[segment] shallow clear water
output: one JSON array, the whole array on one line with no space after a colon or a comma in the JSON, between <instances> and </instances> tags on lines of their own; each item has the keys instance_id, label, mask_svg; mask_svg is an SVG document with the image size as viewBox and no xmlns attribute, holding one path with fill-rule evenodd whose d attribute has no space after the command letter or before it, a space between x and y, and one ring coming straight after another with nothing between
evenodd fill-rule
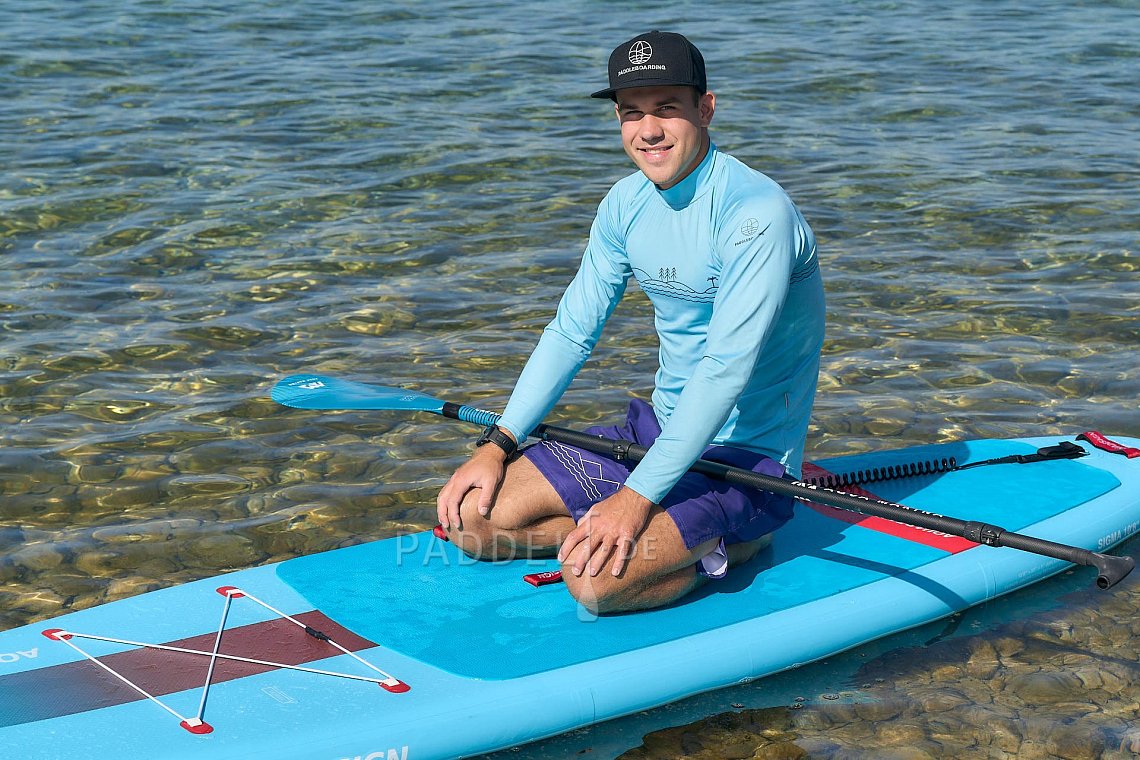
<instances>
[{"instance_id":1,"label":"shallow clear water","mask_svg":"<svg viewBox=\"0 0 1140 760\"><path fill-rule=\"evenodd\" d=\"M1140 52L1137 3L965 3L682 2L651 11L597 2L411 3L0 0L0 436L0 628L193 578L431 526L434 492L467 452L474 430L439 419L375 413L329 414L282 409L266 398L273 382L289 372L314 371L420 390L452 400L499 406L576 265L597 202L612 182L630 171L606 104L585 97L602 84L608 49L638 31L656 27L683 30L703 48L719 103L713 132L719 146L779 180L800 204L819 237L830 314L823 370L808 449L820 455L969 437L1080 432L1140 434L1140 265L1137 258ZM656 361L647 303L639 294L627 299L555 418L576 425L615 416L630 393L647 395Z\"/></svg>"}]
</instances>

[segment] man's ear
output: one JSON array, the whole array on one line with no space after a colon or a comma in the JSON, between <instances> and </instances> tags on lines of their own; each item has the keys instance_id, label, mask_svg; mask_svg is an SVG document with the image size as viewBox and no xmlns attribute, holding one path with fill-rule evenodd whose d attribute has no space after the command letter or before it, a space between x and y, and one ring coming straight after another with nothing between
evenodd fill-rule
<instances>
[{"instance_id":1,"label":"man's ear","mask_svg":"<svg viewBox=\"0 0 1140 760\"><path fill-rule=\"evenodd\" d=\"M715 94L710 91L701 95L698 104L698 108L701 121L699 125L706 128L711 124L715 111Z\"/></svg>"}]
</instances>

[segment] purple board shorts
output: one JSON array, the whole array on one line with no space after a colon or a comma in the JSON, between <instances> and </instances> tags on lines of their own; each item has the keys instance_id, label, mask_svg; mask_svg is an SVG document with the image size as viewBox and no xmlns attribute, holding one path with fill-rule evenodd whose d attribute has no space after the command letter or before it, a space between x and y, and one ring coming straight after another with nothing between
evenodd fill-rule
<instances>
[{"instance_id":1,"label":"purple board shorts","mask_svg":"<svg viewBox=\"0 0 1140 760\"><path fill-rule=\"evenodd\" d=\"M675 522L687 549L719 536L723 545L752 541L777 529L793 516L792 498L744 486L734 485L690 471L684 475L662 501L661 505ZM591 506L616 492L632 471L635 462L622 461L555 442L543 441L524 450L523 455L534 464L559 494L577 523ZM630 404L625 425L618 427L591 427L586 432L614 439L630 440L649 447L661 432L651 405L635 398ZM785 468L780 463L762 454L732 447L709 446L702 458L776 477L785 477Z\"/></svg>"}]
</instances>

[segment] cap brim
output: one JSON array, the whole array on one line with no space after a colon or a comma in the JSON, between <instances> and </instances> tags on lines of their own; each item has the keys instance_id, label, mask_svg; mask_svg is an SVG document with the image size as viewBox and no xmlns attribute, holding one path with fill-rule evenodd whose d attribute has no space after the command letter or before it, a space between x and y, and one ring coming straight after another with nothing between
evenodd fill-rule
<instances>
[{"instance_id":1,"label":"cap brim","mask_svg":"<svg viewBox=\"0 0 1140 760\"><path fill-rule=\"evenodd\" d=\"M590 95L591 98L608 99L613 99L615 94L622 90L646 87L671 86L676 86L693 87L703 94L704 91L691 82L687 81L678 81L674 79L645 79L618 87L612 87L597 91Z\"/></svg>"}]
</instances>

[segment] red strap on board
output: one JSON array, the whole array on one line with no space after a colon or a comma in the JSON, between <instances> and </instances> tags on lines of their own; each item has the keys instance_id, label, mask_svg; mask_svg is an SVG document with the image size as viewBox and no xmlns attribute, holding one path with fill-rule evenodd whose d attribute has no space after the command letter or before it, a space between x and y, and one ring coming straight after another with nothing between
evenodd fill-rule
<instances>
[{"instance_id":1,"label":"red strap on board","mask_svg":"<svg viewBox=\"0 0 1140 760\"><path fill-rule=\"evenodd\" d=\"M532 585L538 587L550 584L562 582L562 575L561 571L547 571L533 574L524 575L523 580Z\"/></svg>"},{"instance_id":2,"label":"red strap on board","mask_svg":"<svg viewBox=\"0 0 1140 760\"><path fill-rule=\"evenodd\" d=\"M390 684L383 681L379 681L378 684L385 690L392 693L404 693L409 691L411 687L405 683L394 678L394 683Z\"/></svg>"},{"instance_id":3,"label":"red strap on board","mask_svg":"<svg viewBox=\"0 0 1140 760\"><path fill-rule=\"evenodd\" d=\"M1140 457L1140 449L1126 446L1110 439L1096 431L1087 431L1078 435L1076 439L1086 441L1097 448L1108 452L1121 454L1130 459Z\"/></svg>"}]
</instances>

